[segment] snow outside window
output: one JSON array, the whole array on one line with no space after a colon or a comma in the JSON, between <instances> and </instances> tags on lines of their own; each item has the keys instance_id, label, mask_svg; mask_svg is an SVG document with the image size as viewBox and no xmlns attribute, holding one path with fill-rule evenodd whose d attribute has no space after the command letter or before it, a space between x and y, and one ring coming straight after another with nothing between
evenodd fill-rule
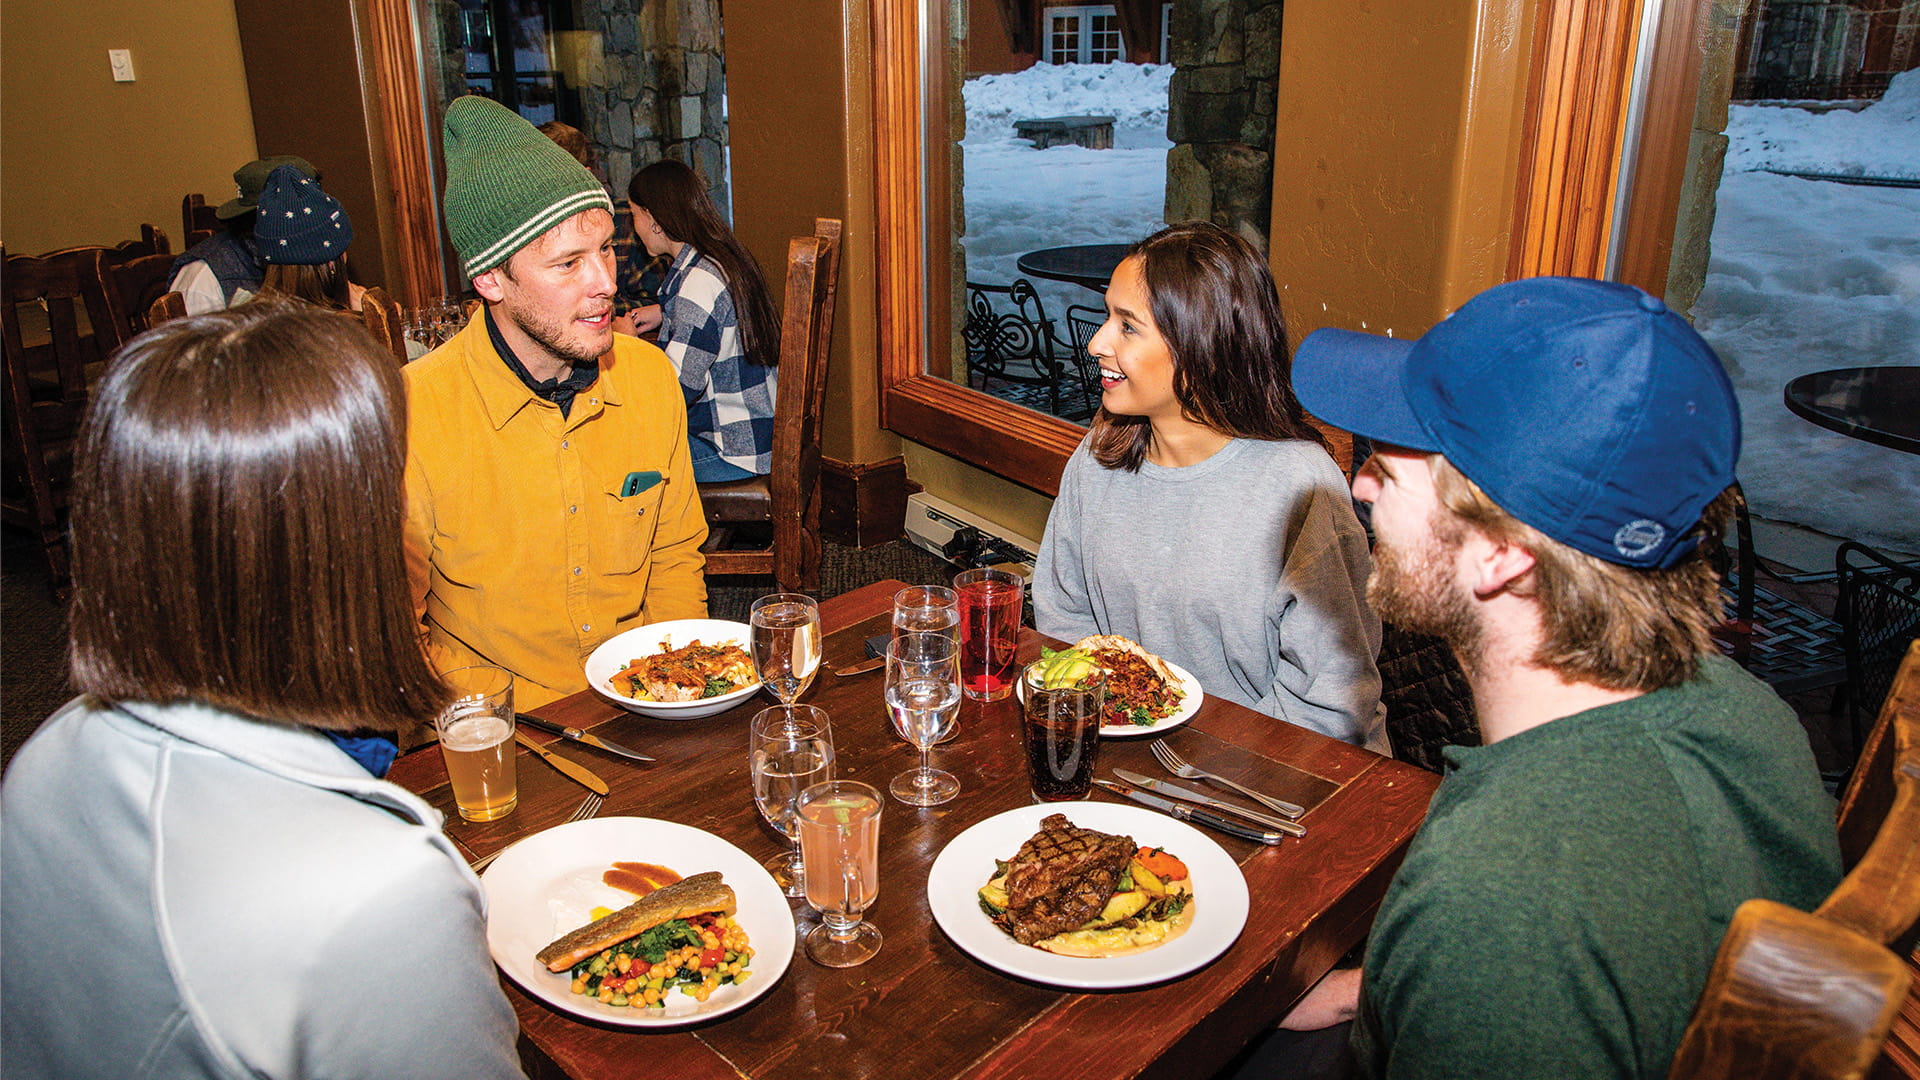
<instances>
[{"instance_id":1,"label":"snow outside window","mask_svg":"<svg viewBox=\"0 0 1920 1080\"><path fill-rule=\"evenodd\" d=\"M1116 8L1111 4L1046 8L1047 26L1044 61L1053 64L1076 63L1110 63L1122 59L1121 40Z\"/></svg>"}]
</instances>

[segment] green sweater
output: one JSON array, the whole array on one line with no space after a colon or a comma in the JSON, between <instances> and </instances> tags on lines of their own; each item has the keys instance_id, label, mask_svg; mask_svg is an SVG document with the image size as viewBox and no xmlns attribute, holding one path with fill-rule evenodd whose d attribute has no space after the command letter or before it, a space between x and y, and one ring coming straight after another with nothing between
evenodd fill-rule
<instances>
[{"instance_id":1,"label":"green sweater","mask_svg":"<svg viewBox=\"0 0 1920 1080\"><path fill-rule=\"evenodd\" d=\"M1447 749L1451 770L1383 903L1369 941L1354 1048L1364 1074L1376 1077L1664 1077L1735 907L1751 897L1766 897L1805 910L1820 903L1840 878L1833 801L1823 793L1805 736L1790 710L1764 685L1716 654L1693 682L1556 720L1486 747Z\"/></svg>"}]
</instances>

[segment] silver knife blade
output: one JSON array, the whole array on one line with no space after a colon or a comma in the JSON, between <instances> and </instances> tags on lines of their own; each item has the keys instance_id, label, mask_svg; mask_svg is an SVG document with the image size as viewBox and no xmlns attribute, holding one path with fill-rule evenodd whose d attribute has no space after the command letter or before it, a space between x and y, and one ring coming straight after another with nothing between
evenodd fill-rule
<instances>
[{"instance_id":1,"label":"silver knife blade","mask_svg":"<svg viewBox=\"0 0 1920 1080\"><path fill-rule=\"evenodd\" d=\"M579 729L565 726L524 713L516 713L516 721L601 750L642 762L654 762L656 759Z\"/></svg>"},{"instance_id":2,"label":"silver knife blade","mask_svg":"<svg viewBox=\"0 0 1920 1080\"><path fill-rule=\"evenodd\" d=\"M532 740L523 732L516 728L514 735L516 741L530 750L567 777L603 797L609 794L610 790L604 780L585 767L548 749Z\"/></svg>"},{"instance_id":3,"label":"silver knife blade","mask_svg":"<svg viewBox=\"0 0 1920 1080\"><path fill-rule=\"evenodd\" d=\"M1096 778L1093 783L1153 809L1163 812L1183 821L1216 829L1242 838L1269 845L1281 843L1286 834L1278 830L1263 830L1222 817L1203 809L1199 809L1107 780Z\"/></svg>"},{"instance_id":4,"label":"silver knife blade","mask_svg":"<svg viewBox=\"0 0 1920 1080\"><path fill-rule=\"evenodd\" d=\"M1269 827L1285 830L1297 823L1288 819L1266 814L1217 799L1192 789L1124 769L1115 768L1113 773L1128 783L1182 801L1192 803L1239 816Z\"/></svg>"}]
</instances>

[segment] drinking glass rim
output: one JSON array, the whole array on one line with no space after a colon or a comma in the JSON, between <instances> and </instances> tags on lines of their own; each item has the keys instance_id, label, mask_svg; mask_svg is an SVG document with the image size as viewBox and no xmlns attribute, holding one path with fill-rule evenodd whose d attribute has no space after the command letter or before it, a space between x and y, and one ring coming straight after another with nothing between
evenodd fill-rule
<instances>
[{"instance_id":1,"label":"drinking glass rim","mask_svg":"<svg viewBox=\"0 0 1920 1080\"><path fill-rule=\"evenodd\" d=\"M815 598L805 594L797 593L776 592L771 594L764 595L754 600L750 606L750 615L764 607L782 603L803 603L816 609L819 603Z\"/></svg>"},{"instance_id":2,"label":"drinking glass rim","mask_svg":"<svg viewBox=\"0 0 1920 1080\"><path fill-rule=\"evenodd\" d=\"M799 793L795 801L796 815L801 806L828 794L859 788L861 793L872 797L876 803L875 816L885 807L884 795L874 786L863 781L844 778L839 778L810 785Z\"/></svg>"},{"instance_id":3,"label":"drinking glass rim","mask_svg":"<svg viewBox=\"0 0 1920 1080\"><path fill-rule=\"evenodd\" d=\"M893 601L894 608L897 612L903 607L910 609L943 608L957 605L957 591L949 586L937 585L913 585L899 590L894 594ZM910 594L923 594L929 602L909 602L902 600ZM939 594L946 594L942 598Z\"/></svg>"},{"instance_id":4,"label":"drinking glass rim","mask_svg":"<svg viewBox=\"0 0 1920 1080\"><path fill-rule=\"evenodd\" d=\"M1018 585L1024 589L1028 579L1024 576L1007 569L989 567L968 569L956 574L953 579L956 594L963 584L973 584L979 582L1001 582Z\"/></svg>"}]
</instances>

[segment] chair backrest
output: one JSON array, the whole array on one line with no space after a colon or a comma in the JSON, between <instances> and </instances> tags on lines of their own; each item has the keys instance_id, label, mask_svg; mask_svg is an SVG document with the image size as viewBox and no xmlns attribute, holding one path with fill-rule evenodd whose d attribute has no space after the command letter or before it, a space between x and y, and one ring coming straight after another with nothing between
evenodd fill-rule
<instances>
[{"instance_id":1,"label":"chair backrest","mask_svg":"<svg viewBox=\"0 0 1920 1080\"><path fill-rule=\"evenodd\" d=\"M377 286L366 289L362 297L360 316L364 324L373 337L391 352L399 363L405 364L407 356L402 312L398 303L382 288Z\"/></svg>"},{"instance_id":2,"label":"chair backrest","mask_svg":"<svg viewBox=\"0 0 1920 1080\"><path fill-rule=\"evenodd\" d=\"M1920 910L1920 641L1911 646L1842 800L1839 827L1842 851L1851 868L1837 889L1810 915L1761 898L1746 902L1736 912L1669 1074L1674 1078L1859 1077L1874 1063L1913 983L1903 955L1911 950Z\"/></svg>"},{"instance_id":3,"label":"chair backrest","mask_svg":"<svg viewBox=\"0 0 1920 1080\"><path fill-rule=\"evenodd\" d=\"M174 256L166 250L133 258L105 268L111 285L110 296L127 335L131 336L142 332L151 326L149 312L156 302L169 291Z\"/></svg>"},{"instance_id":4,"label":"chair backrest","mask_svg":"<svg viewBox=\"0 0 1920 1080\"><path fill-rule=\"evenodd\" d=\"M1055 363L1053 322L1047 317L1041 298L1027 279L1020 277L1007 286L967 281L967 306L962 329L970 366L1003 377L1008 363L1028 362L1043 371L1051 371ZM1003 298L1012 310L1005 309L998 298Z\"/></svg>"},{"instance_id":5,"label":"chair backrest","mask_svg":"<svg viewBox=\"0 0 1920 1080\"><path fill-rule=\"evenodd\" d=\"M103 247L82 247L40 256L6 255L4 259L4 303L7 320L5 333L8 363L17 363L43 382L56 379L62 399L85 399L87 379L86 365L106 359L126 338L109 295Z\"/></svg>"},{"instance_id":6,"label":"chair backrest","mask_svg":"<svg viewBox=\"0 0 1920 1080\"><path fill-rule=\"evenodd\" d=\"M216 214L217 207L208 205L200 193L189 193L182 198L182 210L183 244L188 248L209 237L224 226Z\"/></svg>"},{"instance_id":7,"label":"chair backrest","mask_svg":"<svg viewBox=\"0 0 1920 1080\"><path fill-rule=\"evenodd\" d=\"M1846 669L1847 698L1857 747L1869 722L1877 714L1899 667L1904 648L1920 634L1920 564L1898 562L1865 545L1849 541L1838 546L1835 559L1839 590L1835 616L1841 627L1841 643Z\"/></svg>"},{"instance_id":8,"label":"chair backrest","mask_svg":"<svg viewBox=\"0 0 1920 1080\"><path fill-rule=\"evenodd\" d=\"M779 582L804 580L803 567L819 565L819 487L821 430L837 283L842 224L838 219L815 219L815 235L790 239L781 333L779 375L772 447L773 469L768 479L774 531L774 575Z\"/></svg>"},{"instance_id":9,"label":"chair backrest","mask_svg":"<svg viewBox=\"0 0 1920 1080\"><path fill-rule=\"evenodd\" d=\"M147 328L151 329L173 319L182 318L187 314L183 294L177 291L168 291L155 299L148 309L146 316Z\"/></svg>"}]
</instances>

